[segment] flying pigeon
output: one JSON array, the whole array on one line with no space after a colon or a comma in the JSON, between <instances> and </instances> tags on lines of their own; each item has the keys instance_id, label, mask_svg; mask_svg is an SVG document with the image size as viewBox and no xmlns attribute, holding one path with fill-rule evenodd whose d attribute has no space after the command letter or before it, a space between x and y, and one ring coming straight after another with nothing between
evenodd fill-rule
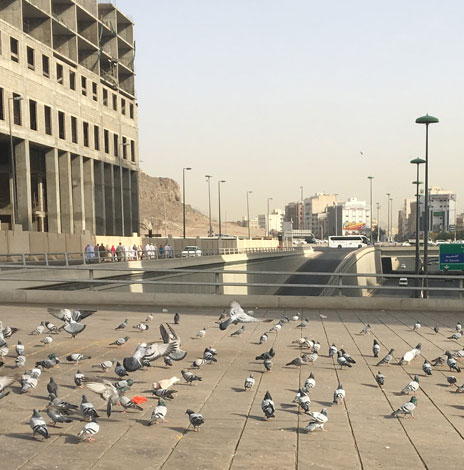
<instances>
[{"instance_id":1,"label":"flying pigeon","mask_svg":"<svg viewBox=\"0 0 464 470\"><path fill-rule=\"evenodd\" d=\"M204 419L202 415L200 413L196 413L190 409L186 410L186 414L188 414L190 423L193 427L195 432L197 432L202 424L204 423Z\"/></svg>"},{"instance_id":2,"label":"flying pigeon","mask_svg":"<svg viewBox=\"0 0 464 470\"><path fill-rule=\"evenodd\" d=\"M106 401L107 405L107 416L110 417L112 412L112 406L119 404L120 400L120 393L113 384L109 381L104 379L102 380L93 380L85 378L83 382L86 387L93 392L99 395L102 399Z\"/></svg>"},{"instance_id":3,"label":"flying pigeon","mask_svg":"<svg viewBox=\"0 0 464 470\"><path fill-rule=\"evenodd\" d=\"M96 417L92 417L91 421L85 424L85 425L82 430L78 433L78 436L79 440L83 441L87 440L88 442L95 441L94 437L99 431L100 426L99 425L96 420Z\"/></svg>"},{"instance_id":4,"label":"flying pigeon","mask_svg":"<svg viewBox=\"0 0 464 470\"><path fill-rule=\"evenodd\" d=\"M412 381L411 381L402 389L401 393L409 395L410 392L416 392L419 388L419 377L416 375L415 375Z\"/></svg>"},{"instance_id":5,"label":"flying pigeon","mask_svg":"<svg viewBox=\"0 0 464 470\"><path fill-rule=\"evenodd\" d=\"M384 358L376 364L377 366L385 364L389 366L393 358L394 349L392 348Z\"/></svg>"},{"instance_id":6,"label":"flying pigeon","mask_svg":"<svg viewBox=\"0 0 464 470\"><path fill-rule=\"evenodd\" d=\"M404 415L405 418L408 414L409 415L414 418L413 414L416 408L417 404L417 398L416 396L412 396L409 401L404 404L390 415L397 417L400 415Z\"/></svg>"},{"instance_id":7,"label":"flying pigeon","mask_svg":"<svg viewBox=\"0 0 464 470\"><path fill-rule=\"evenodd\" d=\"M73 310L62 308L64 309L51 308L46 309L51 315L60 320L64 322L68 322L73 321L78 322L97 312L96 310Z\"/></svg>"},{"instance_id":8,"label":"flying pigeon","mask_svg":"<svg viewBox=\"0 0 464 470\"><path fill-rule=\"evenodd\" d=\"M269 322L273 320L269 319L259 319L247 314L236 301L232 301L230 305L230 309L227 318L221 322L219 326L220 330L224 330L231 324L241 323L260 322Z\"/></svg>"},{"instance_id":9,"label":"flying pigeon","mask_svg":"<svg viewBox=\"0 0 464 470\"><path fill-rule=\"evenodd\" d=\"M151 415L150 419L147 424L148 425L158 424L160 422L168 422L165 418L167 413L167 407L165 402L163 398L159 398L158 403L158 404L154 409Z\"/></svg>"},{"instance_id":10,"label":"flying pigeon","mask_svg":"<svg viewBox=\"0 0 464 470\"><path fill-rule=\"evenodd\" d=\"M250 376L245 379L244 387L245 391L251 390L255 383L255 380L253 375L251 372Z\"/></svg>"},{"instance_id":11,"label":"flying pigeon","mask_svg":"<svg viewBox=\"0 0 464 470\"><path fill-rule=\"evenodd\" d=\"M345 389L344 391L341 381L340 383L339 381L338 386L334 393L333 399L333 403L337 404L337 405L341 403L341 402L345 400Z\"/></svg>"},{"instance_id":12,"label":"flying pigeon","mask_svg":"<svg viewBox=\"0 0 464 470\"><path fill-rule=\"evenodd\" d=\"M275 418L275 406L269 391L267 391L261 404L261 407L266 419L269 420L267 419Z\"/></svg>"},{"instance_id":13,"label":"flying pigeon","mask_svg":"<svg viewBox=\"0 0 464 470\"><path fill-rule=\"evenodd\" d=\"M374 357L378 357L380 350L380 346L377 340L375 338L373 341L373 349L372 349Z\"/></svg>"},{"instance_id":14,"label":"flying pigeon","mask_svg":"<svg viewBox=\"0 0 464 470\"><path fill-rule=\"evenodd\" d=\"M33 432L33 437L34 439L37 433L45 439L50 438L45 420L40 416L39 410L35 409L34 410L29 422L31 428Z\"/></svg>"}]
</instances>

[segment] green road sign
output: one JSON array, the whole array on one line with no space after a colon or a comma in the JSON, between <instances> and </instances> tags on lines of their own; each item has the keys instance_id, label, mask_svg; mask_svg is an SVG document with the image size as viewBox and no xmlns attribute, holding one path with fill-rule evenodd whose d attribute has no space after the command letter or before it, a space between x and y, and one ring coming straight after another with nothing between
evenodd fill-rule
<instances>
[{"instance_id":1,"label":"green road sign","mask_svg":"<svg viewBox=\"0 0 464 470\"><path fill-rule=\"evenodd\" d=\"M453 244L440 244L440 253L439 257L440 261L440 270L447 271L457 271L464 270L464 244Z\"/></svg>"}]
</instances>

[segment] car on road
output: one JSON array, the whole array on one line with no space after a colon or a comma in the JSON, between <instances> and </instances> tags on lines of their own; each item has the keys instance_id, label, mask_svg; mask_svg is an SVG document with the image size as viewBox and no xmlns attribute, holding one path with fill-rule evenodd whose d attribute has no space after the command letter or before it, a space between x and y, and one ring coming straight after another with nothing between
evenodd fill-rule
<instances>
[{"instance_id":1,"label":"car on road","mask_svg":"<svg viewBox=\"0 0 464 470\"><path fill-rule=\"evenodd\" d=\"M197 257L202 256L202 250L197 246L187 246L183 249L182 253L182 257Z\"/></svg>"},{"instance_id":2,"label":"car on road","mask_svg":"<svg viewBox=\"0 0 464 470\"><path fill-rule=\"evenodd\" d=\"M401 287L407 287L408 285L408 279L403 277L399 279L399 281L398 285Z\"/></svg>"}]
</instances>

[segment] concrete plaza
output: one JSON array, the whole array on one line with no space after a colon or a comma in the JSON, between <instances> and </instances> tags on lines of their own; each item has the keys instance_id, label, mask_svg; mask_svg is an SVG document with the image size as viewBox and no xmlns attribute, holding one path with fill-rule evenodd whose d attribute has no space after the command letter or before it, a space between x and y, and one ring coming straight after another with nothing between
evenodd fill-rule
<instances>
[{"instance_id":1,"label":"concrete plaza","mask_svg":"<svg viewBox=\"0 0 464 470\"><path fill-rule=\"evenodd\" d=\"M430 360L449 350L462 349L462 343L448 339L458 320L464 320L458 314L369 311L320 311L308 309L301 315L310 319L310 326L301 332L292 321L278 333L271 333L265 346L257 344L259 336L273 324L247 324L244 333L237 337L230 337L236 326L220 331L216 323L220 311L181 309L181 323L176 329L189 356L168 370L160 360L151 368L131 374L135 382L127 396L142 395L147 397L143 412L129 411L123 415L117 405L110 418L106 417L104 401L89 390L74 388L73 376L78 368L88 377L117 378L113 371L104 374L91 366L102 361L131 355L139 342L160 340L158 324L172 320L174 309L162 314L158 308L147 332L136 331L132 326L146 318L148 311L102 310L85 320L87 329L73 341L65 332L55 336L51 346L41 346L40 337L27 335L44 319L60 325L44 308L25 306L2 306L0 310L0 320L6 325L18 327L20 331L7 341L10 348L0 375L19 375L24 369L14 369L14 346L19 338L25 343L28 369L54 351L63 362L59 368L42 372L38 387L22 396L16 383L11 388L12 392L0 401L0 445L3 469L174 469L243 469L247 468L288 469L462 469L464 425L464 397L447 384L446 375L456 375L460 386L464 381L464 374L449 373L446 365L435 368L431 377L425 377L421 369L424 357ZM100 430L94 443L79 443L76 436L84 424L78 420L68 425L49 426L51 438L43 442L34 439L28 423L33 408L44 409L47 404L46 385L52 375L59 386L58 397L79 405L82 393L96 406L100 416ZM204 365L198 373L204 380L190 387L182 381L172 387L178 391L174 400L168 401L167 423L147 427L146 422L157 402L151 395L151 383L175 375L181 379L180 371L201 355L206 345L218 350L218 364ZM292 402L299 387L313 370L318 384L311 394L311 410L318 411L327 406L329 419L324 432L305 433L303 429L310 420ZM406 366L377 367L372 354L372 341L375 336L381 345L380 358L394 347L396 359L420 342L423 355ZM421 377L415 419L396 419L389 415L409 398L399 393L415 373ZM318 340L322 346L315 366L284 367L301 352L292 342L302 335ZM345 348L357 362L352 369L340 370L328 356L328 346L333 343ZM261 409L261 400L268 389L276 405L276 420L265 421ZM263 374L262 364L253 358L272 346L276 351L272 373ZM204 414L205 423L197 434L188 426L187 407ZM265 311L246 304L259 317L280 319L283 315L293 316L294 311ZM333 393L340 379L346 391L346 403L338 406L332 405ZM66 361L65 356L74 352L89 354L93 357L77 366ZM252 371L257 382L251 392L243 392L243 383ZM117 348L108 344L125 334L131 337L125 347ZM380 368L387 380L383 390L377 386L374 377ZM373 334L359 335L366 322L372 325ZM126 317L130 323L124 331L113 330ZM203 339L192 339L203 326L207 333ZM411 329L417 319L423 324L417 333ZM441 326L438 335L431 328Z\"/></svg>"}]
</instances>

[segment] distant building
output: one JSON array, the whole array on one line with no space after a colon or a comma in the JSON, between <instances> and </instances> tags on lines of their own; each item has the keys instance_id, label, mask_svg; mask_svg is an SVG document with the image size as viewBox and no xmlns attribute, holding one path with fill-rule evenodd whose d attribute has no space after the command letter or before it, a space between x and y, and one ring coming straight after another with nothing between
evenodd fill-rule
<instances>
[{"instance_id":1,"label":"distant building","mask_svg":"<svg viewBox=\"0 0 464 470\"><path fill-rule=\"evenodd\" d=\"M431 232L440 232L444 231L448 232L452 231L454 232L456 224L456 193L449 190L444 190L437 187L433 187L429 190L430 220L429 227Z\"/></svg>"},{"instance_id":2,"label":"distant building","mask_svg":"<svg viewBox=\"0 0 464 470\"><path fill-rule=\"evenodd\" d=\"M284 214L281 209L274 209L269 215L269 219L267 214L258 215L258 225L260 229L269 230L269 232L280 232L283 230Z\"/></svg>"},{"instance_id":3,"label":"distant building","mask_svg":"<svg viewBox=\"0 0 464 470\"><path fill-rule=\"evenodd\" d=\"M305 199L303 212L304 222L304 229L309 230L318 238L323 238L327 231L326 223L327 219L327 213L326 215L327 208L335 203L337 197L333 194L317 193L315 195Z\"/></svg>"},{"instance_id":4,"label":"distant building","mask_svg":"<svg viewBox=\"0 0 464 470\"><path fill-rule=\"evenodd\" d=\"M416 199L414 198L404 199L403 207L400 210L398 214L398 240L403 241L413 237L415 233L416 209Z\"/></svg>"},{"instance_id":5,"label":"distant building","mask_svg":"<svg viewBox=\"0 0 464 470\"><path fill-rule=\"evenodd\" d=\"M342 210L342 235L351 235L365 233L370 229L370 210L367 206L366 201L360 201L355 198L350 198L345 202L343 203Z\"/></svg>"},{"instance_id":6,"label":"distant building","mask_svg":"<svg viewBox=\"0 0 464 470\"><path fill-rule=\"evenodd\" d=\"M303 229L303 219L304 221L303 212L303 202L292 202L285 205L285 209L284 222L292 222L293 230L298 230Z\"/></svg>"}]
</instances>

